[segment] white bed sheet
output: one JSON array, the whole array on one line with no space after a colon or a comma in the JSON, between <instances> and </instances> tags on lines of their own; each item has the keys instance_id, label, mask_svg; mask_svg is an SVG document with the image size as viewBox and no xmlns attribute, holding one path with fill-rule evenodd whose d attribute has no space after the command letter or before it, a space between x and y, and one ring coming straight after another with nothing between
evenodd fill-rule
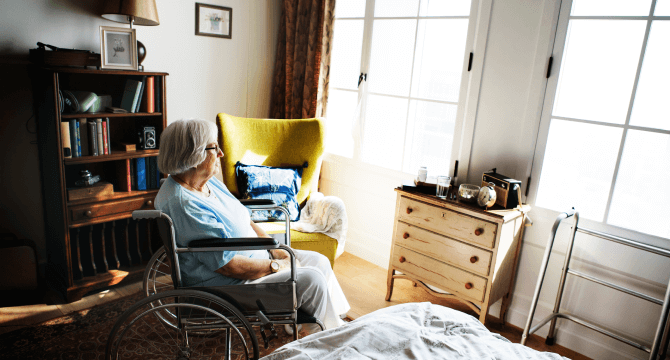
<instances>
[{"instance_id":1,"label":"white bed sheet","mask_svg":"<svg viewBox=\"0 0 670 360\"><path fill-rule=\"evenodd\" d=\"M553 353L540 352L512 342L497 334L489 332L477 319L467 314L442 306L426 302L402 304L378 310L337 328L317 333L285 345L261 360L302 360L306 359L321 360L348 359L541 359L568 359Z\"/></svg>"}]
</instances>

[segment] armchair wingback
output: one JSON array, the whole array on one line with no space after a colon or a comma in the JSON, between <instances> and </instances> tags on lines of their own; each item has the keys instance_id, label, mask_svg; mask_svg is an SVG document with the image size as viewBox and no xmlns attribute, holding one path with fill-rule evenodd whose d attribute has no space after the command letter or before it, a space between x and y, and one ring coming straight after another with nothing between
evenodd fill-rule
<instances>
[{"instance_id":1,"label":"armchair wingback","mask_svg":"<svg viewBox=\"0 0 670 360\"><path fill-rule=\"evenodd\" d=\"M296 199L302 209L311 193L317 192L325 144L324 121L318 118L308 119L259 119L235 117L224 113L218 113L216 122L219 132L218 139L224 155L221 159L223 178L224 183L235 196L241 197L237 184L235 169L235 164L239 161L247 165L262 165L276 167L301 166L307 161L308 167L303 169L301 186ZM333 266L337 247L337 240L320 233L302 233L291 230L291 244L292 248L317 251L328 257ZM281 232L283 228L273 223L258 224L269 233Z\"/></svg>"},{"instance_id":2,"label":"armchair wingback","mask_svg":"<svg viewBox=\"0 0 670 360\"><path fill-rule=\"evenodd\" d=\"M297 200L303 207L310 193L318 191L318 184L324 149L324 122L319 118L282 120L278 119L261 119L243 118L221 113L217 115L217 124L219 131L219 142L223 151L222 163L223 179L224 183L233 194L239 196L235 172L235 165L237 161L250 165L262 165L275 167L300 166L307 161L308 167L303 170L301 187L297 196Z\"/></svg>"}]
</instances>

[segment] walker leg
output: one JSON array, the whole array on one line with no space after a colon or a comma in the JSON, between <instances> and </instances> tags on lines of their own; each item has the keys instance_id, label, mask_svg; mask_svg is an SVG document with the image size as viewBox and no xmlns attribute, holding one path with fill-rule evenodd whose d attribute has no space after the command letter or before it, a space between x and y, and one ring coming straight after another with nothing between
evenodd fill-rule
<instances>
[{"instance_id":1,"label":"walker leg","mask_svg":"<svg viewBox=\"0 0 670 360\"><path fill-rule=\"evenodd\" d=\"M555 305L553 310L553 314L558 314L565 286L565 281L568 273L571 256L575 239L579 218L579 214L575 212L575 222L572 228L570 242L569 242L563 267L557 295ZM549 331L545 343L548 345L554 345L555 329L556 325L557 317L554 317L551 321Z\"/></svg>"}]
</instances>

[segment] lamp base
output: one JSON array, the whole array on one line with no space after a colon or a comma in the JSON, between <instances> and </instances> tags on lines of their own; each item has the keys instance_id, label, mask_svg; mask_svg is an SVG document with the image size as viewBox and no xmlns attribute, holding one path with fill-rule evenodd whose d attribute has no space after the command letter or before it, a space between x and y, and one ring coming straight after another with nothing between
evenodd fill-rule
<instances>
[{"instance_id":1,"label":"lamp base","mask_svg":"<svg viewBox=\"0 0 670 360\"><path fill-rule=\"evenodd\" d=\"M138 70L144 70L144 66L141 65L146 56L146 49L144 45L139 41L137 41L137 46L138 66Z\"/></svg>"}]
</instances>

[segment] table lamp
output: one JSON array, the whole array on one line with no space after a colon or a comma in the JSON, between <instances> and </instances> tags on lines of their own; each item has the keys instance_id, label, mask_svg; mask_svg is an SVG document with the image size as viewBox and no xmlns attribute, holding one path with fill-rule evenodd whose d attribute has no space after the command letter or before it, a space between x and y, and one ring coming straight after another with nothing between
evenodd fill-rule
<instances>
[{"instance_id":1,"label":"table lamp","mask_svg":"<svg viewBox=\"0 0 670 360\"><path fill-rule=\"evenodd\" d=\"M133 25L152 26L160 25L155 0L106 0L104 9L101 16L105 19L121 23L129 23L132 30ZM138 69L143 70L142 62L146 56L146 49L140 41L137 41Z\"/></svg>"}]
</instances>

